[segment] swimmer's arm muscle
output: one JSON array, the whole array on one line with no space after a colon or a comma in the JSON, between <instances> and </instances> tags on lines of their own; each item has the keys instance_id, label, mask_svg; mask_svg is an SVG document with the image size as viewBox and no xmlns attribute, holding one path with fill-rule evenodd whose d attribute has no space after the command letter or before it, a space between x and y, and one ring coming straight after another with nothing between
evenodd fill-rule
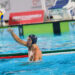
<instances>
[{"instance_id":1,"label":"swimmer's arm muscle","mask_svg":"<svg viewBox=\"0 0 75 75\"><path fill-rule=\"evenodd\" d=\"M11 34L16 42L17 42L25 46L27 46L27 42L22 40L13 32L11 32Z\"/></svg>"}]
</instances>

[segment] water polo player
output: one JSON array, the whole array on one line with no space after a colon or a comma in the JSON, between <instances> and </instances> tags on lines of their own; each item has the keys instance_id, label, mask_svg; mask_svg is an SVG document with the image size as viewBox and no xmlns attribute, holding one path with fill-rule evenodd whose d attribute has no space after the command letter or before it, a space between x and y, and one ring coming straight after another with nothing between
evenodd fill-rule
<instances>
[{"instance_id":1,"label":"water polo player","mask_svg":"<svg viewBox=\"0 0 75 75\"><path fill-rule=\"evenodd\" d=\"M36 42L37 44L37 37L34 35L33 34L29 35L27 41L24 41L19 38L13 31L12 29L8 29L8 30L11 34L15 41L27 47L28 47L28 56L30 61L36 61L41 60L42 56L42 52L41 51L37 45Z\"/></svg>"}]
</instances>

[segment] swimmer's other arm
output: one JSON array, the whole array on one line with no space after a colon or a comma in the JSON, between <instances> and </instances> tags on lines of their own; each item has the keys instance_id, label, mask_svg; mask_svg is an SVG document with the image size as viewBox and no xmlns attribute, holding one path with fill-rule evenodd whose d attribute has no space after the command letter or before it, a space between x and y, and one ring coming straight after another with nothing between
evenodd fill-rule
<instances>
[{"instance_id":1,"label":"swimmer's other arm","mask_svg":"<svg viewBox=\"0 0 75 75\"><path fill-rule=\"evenodd\" d=\"M27 42L22 40L14 33L12 29L8 29L8 30L11 34L15 41L25 46L27 46Z\"/></svg>"}]
</instances>

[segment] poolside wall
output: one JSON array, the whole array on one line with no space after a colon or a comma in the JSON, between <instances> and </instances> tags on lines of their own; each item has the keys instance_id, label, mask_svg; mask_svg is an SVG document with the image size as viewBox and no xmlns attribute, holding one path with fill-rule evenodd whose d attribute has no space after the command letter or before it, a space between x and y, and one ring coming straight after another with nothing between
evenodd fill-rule
<instances>
[{"instance_id":1,"label":"poolside wall","mask_svg":"<svg viewBox=\"0 0 75 75\"><path fill-rule=\"evenodd\" d=\"M46 23L32 24L22 25L18 26L20 25L17 26L10 26L14 28L15 27L17 28L18 27L20 37L21 36L32 34L43 34L48 33L52 35L60 35L66 32L69 32L70 30L70 26L69 28L70 23L74 23L75 25L75 21L64 21L60 22L61 21L57 22L50 22ZM1 28L9 28L7 27L0 27Z\"/></svg>"}]
</instances>

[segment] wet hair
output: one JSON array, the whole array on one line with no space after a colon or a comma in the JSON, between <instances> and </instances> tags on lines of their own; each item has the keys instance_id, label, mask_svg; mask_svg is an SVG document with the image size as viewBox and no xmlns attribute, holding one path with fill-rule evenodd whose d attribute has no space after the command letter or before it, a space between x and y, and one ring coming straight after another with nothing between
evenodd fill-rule
<instances>
[{"instance_id":1,"label":"wet hair","mask_svg":"<svg viewBox=\"0 0 75 75\"><path fill-rule=\"evenodd\" d=\"M32 44L36 44L37 42L37 37L33 34L29 35L30 39L31 37L32 43Z\"/></svg>"}]
</instances>

